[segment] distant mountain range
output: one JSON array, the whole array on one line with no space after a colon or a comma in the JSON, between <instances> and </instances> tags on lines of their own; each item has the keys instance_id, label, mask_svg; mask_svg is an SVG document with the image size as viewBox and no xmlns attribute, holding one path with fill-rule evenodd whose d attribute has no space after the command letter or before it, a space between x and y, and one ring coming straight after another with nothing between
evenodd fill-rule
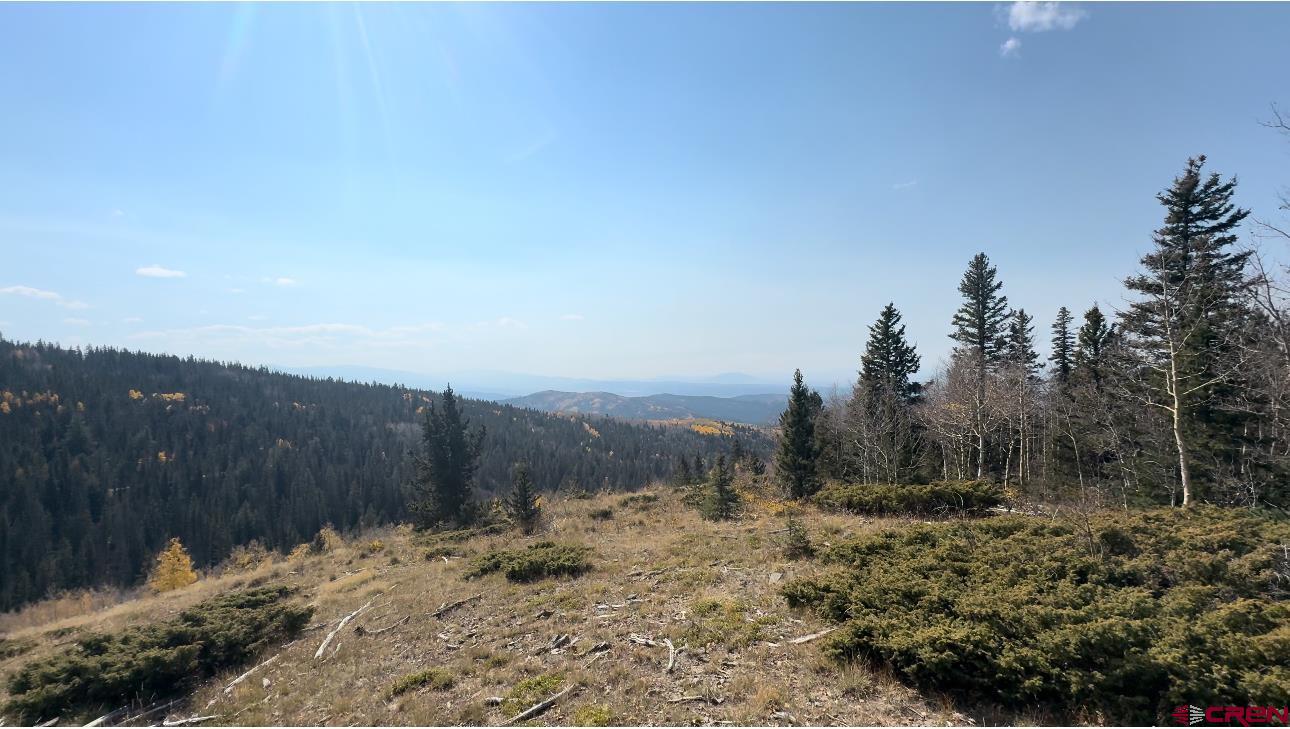
<instances>
[{"instance_id":1,"label":"distant mountain range","mask_svg":"<svg viewBox=\"0 0 1290 729\"><path fill-rule=\"evenodd\" d=\"M770 384L746 374L728 373L703 377L670 376L637 380L603 380L544 376L496 371L479 371L433 374L360 366L279 367L280 371L322 378L331 377L357 382L375 382L436 390L442 390L449 382L457 392L468 397L500 401L546 390L570 393L607 393L628 398L670 393L677 396L706 396L725 399L746 395L787 394L789 381L787 375L783 383Z\"/></svg>"},{"instance_id":2,"label":"distant mountain range","mask_svg":"<svg viewBox=\"0 0 1290 729\"><path fill-rule=\"evenodd\" d=\"M609 415L628 420L661 420L701 418L756 425L767 425L775 422L786 405L787 396L783 394L765 393L720 397L700 395L659 394L644 396L628 397L608 392L572 392L548 390L505 400L504 404L556 413Z\"/></svg>"}]
</instances>

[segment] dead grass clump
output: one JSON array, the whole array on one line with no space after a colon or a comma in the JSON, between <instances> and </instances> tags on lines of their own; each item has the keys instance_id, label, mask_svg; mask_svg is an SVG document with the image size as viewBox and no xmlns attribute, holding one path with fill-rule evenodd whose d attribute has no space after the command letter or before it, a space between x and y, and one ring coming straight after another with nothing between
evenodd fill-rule
<instances>
[{"instance_id":1,"label":"dead grass clump","mask_svg":"<svg viewBox=\"0 0 1290 729\"><path fill-rule=\"evenodd\" d=\"M408 692L426 687L438 691L448 690L455 684L455 678L449 671L439 668L432 668L401 677L393 684L387 692L388 698L392 699Z\"/></svg>"},{"instance_id":2,"label":"dead grass clump","mask_svg":"<svg viewBox=\"0 0 1290 729\"><path fill-rule=\"evenodd\" d=\"M263 564L271 560L272 556L268 550L255 539L245 545L240 545L234 548L223 564L222 574L239 574L255 570Z\"/></svg>"},{"instance_id":3,"label":"dead grass clump","mask_svg":"<svg viewBox=\"0 0 1290 729\"><path fill-rule=\"evenodd\" d=\"M27 653L35 647L35 642L29 639L18 639L0 638L0 660L6 660Z\"/></svg>"},{"instance_id":4,"label":"dead grass clump","mask_svg":"<svg viewBox=\"0 0 1290 729\"><path fill-rule=\"evenodd\" d=\"M622 508L633 508L639 510L644 510L656 504L659 500L659 496L655 493L641 493L631 494L620 499L618 505Z\"/></svg>"},{"instance_id":5,"label":"dead grass clump","mask_svg":"<svg viewBox=\"0 0 1290 729\"><path fill-rule=\"evenodd\" d=\"M310 551L315 554L324 554L335 550L341 547L344 543L343 539L335 529L329 524L321 529L317 534L311 544Z\"/></svg>"},{"instance_id":6,"label":"dead grass clump","mask_svg":"<svg viewBox=\"0 0 1290 729\"><path fill-rule=\"evenodd\" d=\"M541 542L522 550L495 550L476 558L466 576L470 578L501 572L511 581L528 582L550 577L568 576L575 577L588 571L591 566L588 558L592 550L587 546Z\"/></svg>"}]
</instances>

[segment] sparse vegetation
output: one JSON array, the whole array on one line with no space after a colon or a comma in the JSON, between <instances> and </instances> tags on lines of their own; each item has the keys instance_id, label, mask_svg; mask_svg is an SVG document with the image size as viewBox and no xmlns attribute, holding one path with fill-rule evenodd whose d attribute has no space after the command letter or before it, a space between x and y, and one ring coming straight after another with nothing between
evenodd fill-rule
<instances>
[{"instance_id":1,"label":"sparse vegetation","mask_svg":"<svg viewBox=\"0 0 1290 729\"><path fill-rule=\"evenodd\" d=\"M912 526L859 538L824 552L837 571L789 583L783 590L791 605L808 607L844 625L825 645L837 659L876 658L919 686L973 696L992 695L1015 707L1043 704L1071 711L1101 712L1114 723L1153 723L1178 704L1284 705L1290 698L1290 664L1284 651L1290 608L1286 601L1284 544L1290 543L1290 522L1247 512L1199 506L1193 509L1104 514L1055 521L1017 516Z\"/></svg>"},{"instance_id":2,"label":"sparse vegetation","mask_svg":"<svg viewBox=\"0 0 1290 729\"><path fill-rule=\"evenodd\" d=\"M696 600L691 604L689 622L681 637L687 645L698 647L716 644L731 648L745 647L761 638L763 627L775 621L767 616L750 616L748 606L740 600L724 597L710 597Z\"/></svg>"},{"instance_id":3,"label":"sparse vegetation","mask_svg":"<svg viewBox=\"0 0 1290 729\"><path fill-rule=\"evenodd\" d=\"M572 724L576 726L599 727L615 726L615 716L613 711L610 707L603 704L584 704L575 710L572 717Z\"/></svg>"},{"instance_id":4,"label":"sparse vegetation","mask_svg":"<svg viewBox=\"0 0 1290 729\"><path fill-rule=\"evenodd\" d=\"M524 679L517 683L511 691L506 696L501 708L505 716L512 716L547 698L560 690L564 685L564 675L557 673L546 673Z\"/></svg>"},{"instance_id":5,"label":"sparse vegetation","mask_svg":"<svg viewBox=\"0 0 1290 729\"><path fill-rule=\"evenodd\" d=\"M796 560L812 557L815 553L815 549L810 540L807 530L800 520L790 515L787 521L785 537L784 552L785 557Z\"/></svg>"},{"instance_id":6,"label":"sparse vegetation","mask_svg":"<svg viewBox=\"0 0 1290 729\"><path fill-rule=\"evenodd\" d=\"M815 495L814 501L823 508L861 514L878 515L909 515L932 516L968 515L982 513L1003 503L1003 492L997 486L981 481L953 481L919 485L855 484L830 484Z\"/></svg>"},{"instance_id":7,"label":"sparse vegetation","mask_svg":"<svg viewBox=\"0 0 1290 729\"><path fill-rule=\"evenodd\" d=\"M591 548L581 545L540 542L522 550L496 550L477 557L472 563L466 577L477 577L499 572L503 573L509 581L528 582L550 577L577 577L592 568L589 559Z\"/></svg>"},{"instance_id":8,"label":"sparse vegetation","mask_svg":"<svg viewBox=\"0 0 1290 729\"><path fill-rule=\"evenodd\" d=\"M79 638L71 649L27 664L9 678L7 687L11 697L3 711L28 724L58 716L66 719L116 707L141 697L163 698L224 668L238 666L255 656L268 645L296 634L312 616L313 608L284 601L293 591L282 586L230 593L208 600L180 613L175 619L109 633L92 633Z\"/></svg>"}]
</instances>

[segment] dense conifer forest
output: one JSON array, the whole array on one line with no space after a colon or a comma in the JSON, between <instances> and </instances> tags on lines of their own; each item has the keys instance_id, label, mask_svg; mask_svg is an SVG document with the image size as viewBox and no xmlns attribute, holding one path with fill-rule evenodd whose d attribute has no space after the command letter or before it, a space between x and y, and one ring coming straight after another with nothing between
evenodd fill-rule
<instances>
[{"instance_id":1,"label":"dense conifer forest","mask_svg":"<svg viewBox=\"0 0 1290 729\"><path fill-rule=\"evenodd\" d=\"M181 539L199 567L220 561L235 547L255 540L271 549L288 549L311 538L327 523L344 530L409 519L407 492L422 415L437 394L394 386L313 379L236 365L110 349L81 350L0 340L0 609L9 609L61 590L105 584L130 585L140 581L153 557L173 536ZM460 400L466 418L486 431L476 483L485 496L507 491L515 463L525 462L537 490L628 489L669 477L679 454L702 454L705 461L732 448L735 436L702 434L686 428L631 424L607 418L558 416L482 401ZM753 430L735 429L743 447L769 452L769 442Z\"/></svg>"}]
</instances>

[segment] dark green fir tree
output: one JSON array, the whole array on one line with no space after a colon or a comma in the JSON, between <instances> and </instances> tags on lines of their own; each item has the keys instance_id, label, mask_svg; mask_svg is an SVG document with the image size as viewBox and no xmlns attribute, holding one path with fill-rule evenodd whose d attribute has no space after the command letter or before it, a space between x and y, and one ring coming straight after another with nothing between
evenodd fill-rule
<instances>
[{"instance_id":1,"label":"dark green fir tree","mask_svg":"<svg viewBox=\"0 0 1290 729\"><path fill-rule=\"evenodd\" d=\"M789 497L799 499L812 495L819 489L820 479L817 466L819 452L815 434L815 419L821 405L821 397L805 385L800 369L795 371L787 409L780 416L780 442L776 457L776 476Z\"/></svg>"}]
</instances>

